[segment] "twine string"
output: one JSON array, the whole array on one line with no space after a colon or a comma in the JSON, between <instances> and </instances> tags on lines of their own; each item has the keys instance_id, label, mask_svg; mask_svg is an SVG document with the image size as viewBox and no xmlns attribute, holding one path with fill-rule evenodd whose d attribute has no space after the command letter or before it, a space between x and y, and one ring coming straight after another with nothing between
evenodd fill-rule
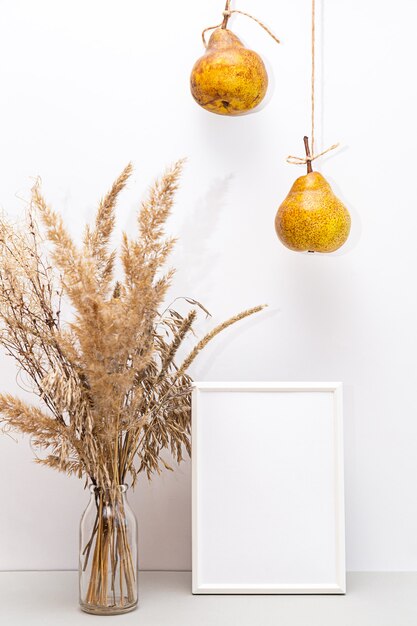
<instances>
[{"instance_id":1,"label":"twine string","mask_svg":"<svg viewBox=\"0 0 417 626\"><path fill-rule=\"evenodd\" d=\"M226 29L228 21L232 14L239 14L248 17L254 21L269 34L276 43L281 43L280 41L266 25L261 21L252 15L248 13L238 10L234 9L230 9L231 0L226 0L226 6L223 12L223 21L215 26L210 26L204 29L202 33L202 39L205 47L207 48L207 44L206 40L205 35L208 31L213 30L220 28Z\"/></svg>"},{"instance_id":2,"label":"twine string","mask_svg":"<svg viewBox=\"0 0 417 626\"><path fill-rule=\"evenodd\" d=\"M339 147L339 143L333 144L328 148L319 153L315 154L314 150L315 146L315 91L316 69L316 0L312 0L311 21L311 154L307 153L306 156L300 157L291 155L287 157L286 161L290 164L301 165L307 165L309 173L311 170L311 162ZM307 140L307 147L308 145L308 138Z\"/></svg>"},{"instance_id":3,"label":"twine string","mask_svg":"<svg viewBox=\"0 0 417 626\"><path fill-rule=\"evenodd\" d=\"M340 142L331 145L331 146L319 153L315 154L314 153L308 156L301 157L289 155L286 160L288 164L300 165L305 165L309 162L311 162L315 160L333 150L339 147Z\"/></svg>"},{"instance_id":4,"label":"twine string","mask_svg":"<svg viewBox=\"0 0 417 626\"><path fill-rule=\"evenodd\" d=\"M316 58L315 50L315 46L316 32L315 28L316 18L316 0L312 0L312 5L311 36L311 152L314 156L315 140L315 56Z\"/></svg>"}]
</instances>

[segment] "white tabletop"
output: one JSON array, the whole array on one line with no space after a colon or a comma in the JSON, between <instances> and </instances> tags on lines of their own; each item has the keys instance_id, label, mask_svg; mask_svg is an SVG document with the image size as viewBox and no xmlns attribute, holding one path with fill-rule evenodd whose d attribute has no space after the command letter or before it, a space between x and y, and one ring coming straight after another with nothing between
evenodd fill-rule
<instances>
[{"instance_id":1,"label":"white tabletop","mask_svg":"<svg viewBox=\"0 0 417 626\"><path fill-rule=\"evenodd\" d=\"M344 596L194 596L191 593L191 576L189 572L141 572L139 583L140 604L137 610L129 614L112 617L112 623L135 624L142 626L417 626L417 573L348 573L348 593ZM105 617L100 618L82 613L78 608L77 572L0 572L0 625L59 626L85 624L91 625L94 620L101 619L107 622Z\"/></svg>"}]
</instances>

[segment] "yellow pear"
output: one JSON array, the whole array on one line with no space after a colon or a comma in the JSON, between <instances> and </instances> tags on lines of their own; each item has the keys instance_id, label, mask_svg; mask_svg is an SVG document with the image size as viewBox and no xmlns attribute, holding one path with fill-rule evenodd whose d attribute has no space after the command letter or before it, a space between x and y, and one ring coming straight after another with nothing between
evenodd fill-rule
<instances>
[{"instance_id":1,"label":"yellow pear","mask_svg":"<svg viewBox=\"0 0 417 626\"><path fill-rule=\"evenodd\" d=\"M326 253L335 251L344 244L348 237L351 223L351 219L348 211L344 205L334 194L328 182L320 173L311 171L295 181L288 195L279 208L275 220L275 226L278 236L284 245L292 250L299 251L310 251Z\"/></svg>"},{"instance_id":2,"label":"yellow pear","mask_svg":"<svg viewBox=\"0 0 417 626\"><path fill-rule=\"evenodd\" d=\"M244 114L258 105L266 94L268 83L268 76L263 62L260 56L255 52L246 48L237 36L231 31L226 28L217 28L210 37L205 54L197 61L192 69L190 83L192 95L198 104L207 110L217 114L230 116Z\"/></svg>"}]
</instances>

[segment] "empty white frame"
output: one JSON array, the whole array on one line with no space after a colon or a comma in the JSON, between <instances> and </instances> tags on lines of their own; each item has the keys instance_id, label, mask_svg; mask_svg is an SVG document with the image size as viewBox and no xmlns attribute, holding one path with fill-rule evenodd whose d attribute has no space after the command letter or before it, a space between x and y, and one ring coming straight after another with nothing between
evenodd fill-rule
<instances>
[{"instance_id":1,"label":"empty white frame","mask_svg":"<svg viewBox=\"0 0 417 626\"><path fill-rule=\"evenodd\" d=\"M287 593L345 593L345 563L342 389L341 383L194 383L192 404L193 580L193 593Z\"/></svg>"}]
</instances>

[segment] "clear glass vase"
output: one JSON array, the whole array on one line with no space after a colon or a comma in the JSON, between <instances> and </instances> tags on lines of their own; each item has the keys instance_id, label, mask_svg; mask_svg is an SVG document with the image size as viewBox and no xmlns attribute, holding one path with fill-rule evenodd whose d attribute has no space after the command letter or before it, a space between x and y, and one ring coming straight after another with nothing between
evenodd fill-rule
<instances>
[{"instance_id":1,"label":"clear glass vase","mask_svg":"<svg viewBox=\"0 0 417 626\"><path fill-rule=\"evenodd\" d=\"M83 610L89 613L106 615L123 613L133 610L137 605L138 599L137 576L137 524L135 516L126 499L127 484L111 489L101 489L94 486L90 487L91 498L80 522L80 549L79 572L80 605Z\"/></svg>"}]
</instances>

